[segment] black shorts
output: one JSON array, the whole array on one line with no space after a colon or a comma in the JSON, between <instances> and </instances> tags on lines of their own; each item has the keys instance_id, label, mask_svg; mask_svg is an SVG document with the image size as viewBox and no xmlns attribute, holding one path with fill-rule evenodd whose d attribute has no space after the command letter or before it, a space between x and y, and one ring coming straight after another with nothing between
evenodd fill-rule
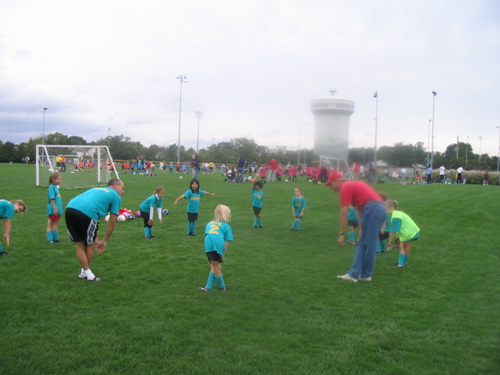
<instances>
[{"instance_id":1,"label":"black shorts","mask_svg":"<svg viewBox=\"0 0 500 375\"><path fill-rule=\"evenodd\" d=\"M97 236L98 226L99 222L90 218L81 212L75 209L70 208L66 208L65 215L66 224L68 229L69 236L71 241L76 242L82 242L86 245L90 245L94 243L95 239Z\"/></svg>"},{"instance_id":2,"label":"black shorts","mask_svg":"<svg viewBox=\"0 0 500 375\"><path fill-rule=\"evenodd\" d=\"M223 257L216 251L210 251L212 252L207 252L206 254L209 261L209 262L214 261L219 263L223 263Z\"/></svg>"},{"instance_id":3,"label":"black shorts","mask_svg":"<svg viewBox=\"0 0 500 375\"><path fill-rule=\"evenodd\" d=\"M351 227L351 226L355 228L357 228L359 226L359 222L356 220L348 220L348 226Z\"/></svg>"},{"instance_id":4,"label":"black shorts","mask_svg":"<svg viewBox=\"0 0 500 375\"><path fill-rule=\"evenodd\" d=\"M188 221L193 222L197 221L198 217L198 213L195 213L187 212Z\"/></svg>"},{"instance_id":5,"label":"black shorts","mask_svg":"<svg viewBox=\"0 0 500 375\"><path fill-rule=\"evenodd\" d=\"M259 207L252 206L254 211L255 216L256 216L260 215L261 211L261 209L263 208Z\"/></svg>"},{"instance_id":6,"label":"black shorts","mask_svg":"<svg viewBox=\"0 0 500 375\"><path fill-rule=\"evenodd\" d=\"M152 226L153 225L149 225L148 222L150 219L150 212L146 212L141 210L141 217L143 218L144 222L144 227L147 228L145 227L151 228Z\"/></svg>"},{"instance_id":7,"label":"black shorts","mask_svg":"<svg viewBox=\"0 0 500 375\"><path fill-rule=\"evenodd\" d=\"M379 240L385 240L389 238L390 234L390 233L386 231L384 234L380 233L379 234Z\"/></svg>"}]
</instances>

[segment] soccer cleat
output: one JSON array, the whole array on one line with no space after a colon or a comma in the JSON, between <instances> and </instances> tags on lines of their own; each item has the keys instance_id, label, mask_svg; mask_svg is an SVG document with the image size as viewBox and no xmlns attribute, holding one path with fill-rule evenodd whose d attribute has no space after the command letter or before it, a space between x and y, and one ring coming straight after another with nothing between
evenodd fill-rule
<instances>
[{"instance_id":1,"label":"soccer cleat","mask_svg":"<svg viewBox=\"0 0 500 375\"><path fill-rule=\"evenodd\" d=\"M405 265L399 265L398 263L393 266L396 268L401 268L401 269L405 268Z\"/></svg>"},{"instance_id":2,"label":"soccer cleat","mask_svg":"<svg viewBox=\"0 0 500 375\"><path fill-rule=\"evenodd\" d=\"M102 280L99 278L101 277L95 276L92 278L88 278L87 276L87 281L98 281Z\"/></svg>"},{"instance_id":3,"label":"soccer cleat","mask_svg":"<svg viewBox=\"0 0 500 375\"><path fill-rule=\"evenodd\" d=\"M87 279L87 277L85 275L81 274L79 274L78 277L80 279Z\"/></svg>"},{"instance_id":4,"label":"soccer cleat","mask_svg":"<svg viewBox=\"0 0 500 375\"><path fill-rule=\"evenodd\" d=\"M372 277L365 277L367 278L363 277L361 277L360 276L359 281L372 281Z\"/></svg>"},{"instance_id":5,"label":"soccer cleat","mask_svg":"<svg viewBox=\"0 0 500 375\"><path fill-rule=\"evenodd\" d=\"M348 240L347 243L351 245L356 245L356 242Z\"/></svg>"},{"instance_id":6,"label":"soccer cleat","mask_svg":"<svg viewBox=\"0 0 500 375\"><path fill-rule=\"evenodd\" d=\"M152 239L156 237L154 235L150 235L149 238Z\"/></svg>"},{"instance_id":7,"label":"soccer cleat","mask_svg":"<svg viewBox=\"0 0 500 375\"><path fill-rule=\"evenodd\" d=\"M219 290L223 291L227 291L227 286L223 287L225 288L219 288Z\"/></svg>"},{"instance_id":8,"label":"soccer cleat","mask_svg":"<svg viewBox=\"0 0 500 375\"><path fill-rule=\"evenodd\" d=\"M340 279L348 281L353 281L351 282L357 283L358 281L359 280L355 279L352 277L347 273L348 274L342 275L338 275L337 278Z\"/></svg>"},{"instance_id":9,"label":"soccer cleat","mask_svg":"<svg viewBox=\"0 0 500 375\"><path fill-rule=\"evenodd\" d=\"M50 243L54 243L54 241L50 240L46 242Z\"/></svg>"},{"instance_id":10,"label":"soccer cleat","mask_svg":"<svg viewBox=\"0 0 500 375\"><path fill-rule=\"evenodd\" d=\"M209 292L212 290L205 287L198 287L198 289L204 292Z\"/></svg>"},{"instance_id":11,"label":"soccer cleat","mask_svg":"<svg viewBox=\"0 0 500 375\"><path fill-rule=\"evenodd\" d=\"M383 255L386 253L383 251L379 252L376 253L377 256Z\"/></svg>"},{"instance_id":12,"label":"soccer cleat","mask_svg":"<svg viewBox=\"0 0 500 375\"><path fill-rule=\"evenodd\" d=\"M0 256L8 255L10 254L4 251L2 251L1 253L0 251Z\"/></svg>"}]
</instances>

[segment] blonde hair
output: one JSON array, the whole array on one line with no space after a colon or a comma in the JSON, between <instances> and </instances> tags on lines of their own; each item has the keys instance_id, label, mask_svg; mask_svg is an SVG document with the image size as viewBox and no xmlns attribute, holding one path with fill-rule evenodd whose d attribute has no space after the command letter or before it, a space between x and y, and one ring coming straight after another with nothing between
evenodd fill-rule
<instances>
[{"instance_id":1,"label":"blonde hair","mask_svg":"<svg viewBox=\"0 0 500 375\"><path fill-rule=\"evenodd\" d=\"M22 212L25 213L27 209L27 207L25 203L21 200L13 200L12 203L14 204L18 203L16 204L20 207L22 207Z\"/></svg>"},{"instance_id":2,"label":"blonde hair","mask_svg":"<svg viewBox=\"0 0 500 375\"><path fill-rule=\"evenodd\" d=\"M224 222L228 223L231 219L231 211L229 207L225 205L219 204L215 209L215 211L213 221Z\"/></svg>"},{"instance_id":3,"label":"blonde hair","mask_svg":"<svg viewBox=\"0 0 500 375\"><path fill-rule=\"evenodd\" d=\"M161 193L163 191L164 193L165 189L165 188L161 186L157 186L155 190L155 193Z\"/></svg>"},{"instance_id":4,"label":"blonde hair","mask_svg":"<svg viewBox=\"0 0 500 375\"><path fill-rule=\"evenodd\" d=\"M51 173L51 174L49 178L49 184L52 184L53 185L55 180L60 176L62 175L58 172L55 172Z\"/></svg>"},{"instance_id":5,"label":"blonde hair","mask_svg":"<svg viewBox=\"0 0 500 375\"><path fill-rule=\"evenodd\" d=\"M387 199L385 202L386 207L389 208L393 208L391 209L397 210L398 208L398 202L395 200L393 200Z\"/></svg>"}]
</instances>

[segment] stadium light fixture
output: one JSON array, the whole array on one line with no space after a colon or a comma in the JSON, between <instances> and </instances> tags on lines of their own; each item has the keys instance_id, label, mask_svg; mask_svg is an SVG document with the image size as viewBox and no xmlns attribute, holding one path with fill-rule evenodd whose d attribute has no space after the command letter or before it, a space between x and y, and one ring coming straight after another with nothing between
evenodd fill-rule
<instances>
[{"instance_id":1,"label":"stadium light fixture","mask_svg":"<svg viewBox=\"0 0 500 375\"><path fill-rule=\"evenodd\" d=\"M201 116L202 118L203 112L201 111L196 111L194 112L198 119L197 128L197 146L196 151L198 155L199 152L199 138L200 120Z\"/></svg>"},{"instance_id":2,"label":"stadium light fixture","mask_svg":"<svg viewBox=\"0 0 500 375\"><path fill-rule=\"evenodd\" d=\"M373 97L375 98L375 123L375 136L374 155L374 167L376 171L377 159L377 140L378 120L378 92L373 93Z\"/></svg>"},{"instance_id":3,"label":"stadium light fixture","mask_svg":"<svg viewBox=\"0 0 500 375\"><path fill-rule=\"evenodd\" d=\"M43 110L43 117L42 134L42 144L44 144L45 138L45 115L48 109L49 108L44 107Z\"/></svg>"},{"instance_id":4,"label":"stadium light fixture","mask_svg":"<svg viewBox=\"0 0 500 375\"><path fill-rule=\"evenodd\" d=\"M178 136L178 140L177 159L177 163L181 162L180 161L180 141L181 123L181 119L182 99L182 87L183 83L187 83L187 77L183 75L180 75L176 77L179 80L180 84L180 89L179 110L179 117Z\"/></svg>"},{"instance_id":5,"label":"stadium light fixture","mask_svg":"<svg viewBox=\"0 0 500 375\"><path fill-rule=\"evenodd\" d=\"M435 112L435 98L437 94L437 92L436 91L432 91L433 97L432 117L432 138L431 157L431 168L433 168L434 154L434 128L435 122L434 118Z\"/></svg>"}]
</instances>

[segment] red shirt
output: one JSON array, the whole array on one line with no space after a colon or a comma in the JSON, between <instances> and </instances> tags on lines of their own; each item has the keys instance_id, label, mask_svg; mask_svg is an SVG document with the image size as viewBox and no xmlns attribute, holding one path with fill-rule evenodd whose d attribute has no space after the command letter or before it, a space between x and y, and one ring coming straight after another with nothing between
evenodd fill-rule
<instances>
[{"instance_id":1,"label":"red shirt","mask_svg":"<svg viewBox=\"0 0 500 375\"><path fill-rule=\"evenodd\" d=\"M274 159L273 158L270 162L270 169L272 170L276 170L278 166L278 162Z\"/></svg>"},{"instance_id":2,"label":"red shirt","mask_svg":"<svg viewBox=\"0 0 500 375\"><path fill-rule=\"evenodd\" d=\"M341 207L345 207L351 204L360 210L369 200L383 201L379 194L373 190L370 186L363 182L359 181L344 181L339 192Z\"/></svg>"}]
</instances>

